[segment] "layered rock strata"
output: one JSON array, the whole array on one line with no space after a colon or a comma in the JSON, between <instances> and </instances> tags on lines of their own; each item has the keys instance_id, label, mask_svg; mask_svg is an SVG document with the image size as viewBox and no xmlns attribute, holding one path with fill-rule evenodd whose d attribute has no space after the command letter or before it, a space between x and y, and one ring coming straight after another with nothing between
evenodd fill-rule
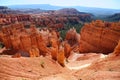
<instances>
[{"instance_id":1,"label":"layered rock strata","mask_svg":"<svg viewBox=\"0 0 120 80\"><path fill-rule=\"evenodd\" d=\"M114 49L118 43L118 42L120 39L120 22L114 22L116 23L112 22L104 22L100 20L95 20L97 21L94 21L88 24L84 24L86 25L82 28L80 35L81 33L80 44L79 51L83 53L93 52L98 53L109 53L114 51Z\"/></svg>"}]
</instances>

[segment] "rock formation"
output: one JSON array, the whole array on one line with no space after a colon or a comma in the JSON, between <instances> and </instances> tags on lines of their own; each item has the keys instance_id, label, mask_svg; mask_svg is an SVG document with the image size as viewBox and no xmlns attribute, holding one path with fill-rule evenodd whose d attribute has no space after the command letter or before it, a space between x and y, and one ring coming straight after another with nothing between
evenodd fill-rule
<instances>
[{"instance_id":1,"label":"rock formation","mask_svg":"<svg viewBox=\"0 0 120 80\"><path fill-rule=\"evenodd\" d=\"M37 40L38 48L40 52L41 55L46 56L47 50L47 44L46 46L45 42L40 34L39 34L36 36Z\"/></svg>"},{"instance_id":2,"label":"rock formation","mask_svg":"<svg viewBox=\"0 0 120 80\"><path fill-rule=\"evenodd\" d=\"M55 11L55 13L53 12L52 14L48 14L36 15L37 16L33 15L32 14L32 19L31 19L33 23L39 26L43 26L54 29L62 29L66 26L64 26L66 23L77 24L81 22L88 22L92 20L91 14L81 13L74 9L70 10L72 9L63 9L61 10Z\"/></svg>"},{"instance_id":3,"label":"rock formation","mask_svg":"<svg viewBox=\"0 0 120 80\"><path fill-rule=\"evenodd\" d=\"M71 51L71 46L67 43L69 42L65 42L64 45L64 50L65 56L67 59L70 55Z\"/></svg>"},{"instance_id":4,"label":"rock formation","mask_svg":"<svg viewBox=\"0 0 120 80\"><path fill-rule=\"evenodd\" d=\"M82 28L80 35L81 34L79 51L83 53L93 52L98 53L108 53L113 52L113 51L115 47L118 43L118 42L120 39L120 22L114 22L116 23L112 22L104 22L100 20L95 20L97 21L94 21L88 24L84 24L86 25Z\"/></svg>"},{"instance_id":5,"label":"rock formation","mask_svg":"<svg viewBox=\"0 0 120 80\"><path fill-rule=\"evenodd\" d=\"M16 50L18 54L16 54L16 57L21 54L21 56L24 55L32 57L38 57L40 55L46 56L46 54L51 53L51 54L53 58L53 59L57 60L57 56L59 44L59 41L57 32L48 30L49 29L44 29L39 31L39 29L38 31L34 25L30 25L30 28L24 28L24 25L20 23L16 23L18 24L13 24L6 26L3 27L0 33L0 41L2 41L7 49L14 50ZM13 54L15 54L14 52Z\"/></svg>"},{"instance_id":6,"label":"rock formation","mask_svg":"<svg viewBox=\"0 0 120 80\"><path fill-rule=\"evenodd\" d=\"M65 56L68 57L69 56L71 51L78 52L79 52L79 46L80 38L80 34L78 34L74 28L71 29L66 33L65 42L66 40L68 44L64 43L66 44L64 46L66 50L66 47L68 51L65 51Z\"/></svg>"},{"instance_id":7,"label":"rock formation","mask_svg":"<svg viewBox=\"0 0 120 80\"><path fill-rule=\"evenodd\" d=\"M57 60L58 53L58 49L53 47L50 47L49 51L51 55L53 60Z\"/></svg>"},{"instance_id":8,"label":"rock formation","mask_svg":"<svg viewBox=\"0 0 120 80\"><path fill-rule=\"evenodd\" d=\"M57 60L58 52L59 45L58 44L57 39L53 38L51 38L50 41L51 48L52 52L51 50L51 55L54 60Z\"/></svg>"},{"instance_id":9,"label":"rock formation","mask_svg":"<svg viewBox=\"0 0 120 80\"><path fill-rule=\"evenodd\" d=\"M13 23L18 22L26 21L30 21L31 19L30 15L20 14L8 14L10 15L6 14L0 14L0 25L4 25Z\"/></svg>"},{"instance_id":10,"label":"rock formation","mask_svg":"<svg viewBox=\"0 0 120 80\"><path fill-rule=\"evenodd\" d=\"M68 43L72 46L79 43L80 39L80 35L78 34L74 28L72 29L70 29L66 34L65 40L69 42Z\"/></svg>"},{"instance_id":11,"label":"rock formation","mask_svg":"<svg viewBox=\"0 0 120 80\"><path fill-rule=\"evenodd\" d=\"M61 46L58 52L57 60L60 65L64 67L65 65L64 61L65 61L64 48Z\"/></svg>"},{"instance_id":12,"label":"rock formation","mask_svg":"<svg viewBox=\"0 0 120 80\"><path fill-rule=\"evenodd\" d=\"M119 42L115 49L114 50L113 54L112 52L113 56L120 56L120 40Z\"/></svg>"},{"instance_id":13,"label":"rock formation","mask_svg":"<svg viewBox=\"0 0 120 80\"><path fill-rule=\"evenodd\" d=\"M0 42L2 42L2 37L3 33L1 31L0 33Z\"/></svg>"},{"instance_id":14,"label":"rock formation","mask_svg":"<svg viewBox=\"0 0 120 80\"><path fill-rule=\"evenodd\" d=\"M39 49L34 47L33 47L29 50L30 56L31 57L39 57L40 56L39 51Z\"/></svg>"},{"instance_id":15,"label":"rock formation","mask_svg":"<svg viewBox=\"0 0 120 80\"><path fill-rule=\"evenodd\" d=\"M31 48L32 44L31 46L31 42L30 35L26 34L23 34L23 36L22 34L20 38L22 46L25 52L26 50L28 52Z\"/></svg>"}]
</instances>

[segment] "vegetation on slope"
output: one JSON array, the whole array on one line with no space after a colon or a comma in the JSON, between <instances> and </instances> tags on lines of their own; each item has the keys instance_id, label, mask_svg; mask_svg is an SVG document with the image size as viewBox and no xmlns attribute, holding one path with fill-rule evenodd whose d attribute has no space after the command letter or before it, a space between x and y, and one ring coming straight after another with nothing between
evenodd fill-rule
<instances>
[{"instance_id":1,"label":"vegetation on slope","mask_svg":"<svg viewBox=\"0 0 120 80\"><path fill-rule=\"evenodd\" d=\"M80 32L80 31L83 25L83 23L74 24L68 23L65 25L65 28L59 31L60 33L61 38L64 39L65 39L65 37L66 33L69 29L74 27L79 34Z\"/></svg>"}]
</instances>

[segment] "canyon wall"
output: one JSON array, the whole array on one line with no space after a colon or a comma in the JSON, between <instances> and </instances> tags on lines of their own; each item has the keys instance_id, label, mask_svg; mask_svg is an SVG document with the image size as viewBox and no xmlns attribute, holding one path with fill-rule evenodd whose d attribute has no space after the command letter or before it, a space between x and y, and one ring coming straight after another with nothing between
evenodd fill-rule
<instances>
[{"instance_id":1,"label":"canyon wall","mask_svg":"<svg viewBox=\"0 0 120 80\"><path fill-rule=\"evenodd\" d=\"M114 56L120 56L120 40L119 42L115 49L113 50L115 51L111 54Z\"/></svg>"},{"instance_id":2,"label":"canyon wall","mask_svg":"<svg viewBox=\"0 0 120 80\"><path fill-rule=\"evenodd\" d=\"M104 22L100 20L95 20L97 21L94 21L88 24L84 24L86 25L82 28L80 35L81 33L80 44L79 51L82 53L94 52L97 53L109 53L114 51L114 49L118 43L118 42L120 39L120 22L114 22L116 23L112 22Z\"/></svg>"}]
</instances>

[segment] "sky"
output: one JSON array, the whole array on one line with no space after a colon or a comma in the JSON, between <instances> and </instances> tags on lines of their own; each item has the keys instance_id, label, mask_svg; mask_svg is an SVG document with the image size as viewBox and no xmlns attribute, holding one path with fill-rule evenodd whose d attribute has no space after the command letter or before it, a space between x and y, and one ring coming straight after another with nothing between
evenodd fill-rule
<instances>
[{"instance_id":1,"label":"sky","mask_svg":"<svg viewBox=\"0 0 120 80\"><path fill-rule=\"evenodd\" d=\"M120 0L0 0L0 4L1 6L4 5L14 5L29 4L47 4L61 6L80 6L91 7L106 8L116 9L120 9Z\"/></svg>"}]
</instances>

